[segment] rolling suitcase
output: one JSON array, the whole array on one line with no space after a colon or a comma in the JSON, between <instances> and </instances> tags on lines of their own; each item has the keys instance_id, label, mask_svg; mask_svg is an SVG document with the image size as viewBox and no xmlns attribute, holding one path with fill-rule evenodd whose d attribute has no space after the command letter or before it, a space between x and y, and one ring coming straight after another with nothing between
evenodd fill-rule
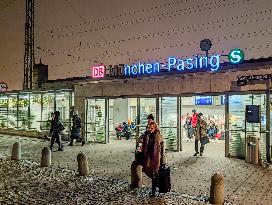
<instances>
[{"instance_id":1,"label":"rolling suitcase","mask_svg":"<svg viewBox=\"0 0 272 205\"><path fill-rule=\"evenodd\" d=\"M158 182L159 180L158 186L159 184L159 192L162 193L166 193L170 191L171 189L171 182L170 173L170 169L168 166L167 169L164 165L164 167L161 167L159 171L159 178Z\"/></svg>"}]
</instances>

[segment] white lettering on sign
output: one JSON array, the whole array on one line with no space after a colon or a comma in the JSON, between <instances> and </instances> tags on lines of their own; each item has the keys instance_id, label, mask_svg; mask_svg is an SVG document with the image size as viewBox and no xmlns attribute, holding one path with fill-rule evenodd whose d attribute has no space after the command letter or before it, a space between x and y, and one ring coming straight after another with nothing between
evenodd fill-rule
<instances>
[{"instance_id":1,"label":"white lettering on sign","mask_svg":"<svg viewBox=\"0 0 272 205\"><path fill-rule=\"evenodd\" d=\"M104 78L105 74L105 66L103 65L99 65L101 66L96 66L92 67L92 78Z\"/></svg>"}]
</instances>

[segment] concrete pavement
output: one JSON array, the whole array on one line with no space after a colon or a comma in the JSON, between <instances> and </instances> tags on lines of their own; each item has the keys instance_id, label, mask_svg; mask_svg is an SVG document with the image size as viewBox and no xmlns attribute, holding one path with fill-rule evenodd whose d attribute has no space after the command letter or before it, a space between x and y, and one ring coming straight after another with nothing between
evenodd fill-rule
<instances>
[{"instance_id":1,"label":"concrete pavement","mask_svg":"<svg viewBox=\"0 0 272 205\"><path fill-rule=\"evenodd\" d=\"M249 164L240 159L228 158L224 157L224 143L212 142L207 145L203 157L193 157L194 144L191 142L185 142L183 145L183 152L167 152L168 162L171 167L172 190L193 195L209 195L210 179L213 173L217 171L223 172L225 179L225 192L227 200L236 204L257 204L272 205L272 170L261 166ZM52 152L52 163L58 166L71 169L77 171L76 155L81 151L85 152L88 156L91 172L98 176L104 176L116 179L120 179L130 181L130 165L134 157L135 141L115 141L107 145L99 144L86 145L82 147L79 143L72 147L65 146L63 152ZM23 159L32 160L39 163L41 156L41 151L43 147L48 145L48 141L39 139L5 136L0 136L0 156L10 157L12 144L19 139L22 144ZM146 186L150 186L151 181L144 175L144 182ZM57 150L57 144L54 149Z\"/></svg>"}]
</instances>

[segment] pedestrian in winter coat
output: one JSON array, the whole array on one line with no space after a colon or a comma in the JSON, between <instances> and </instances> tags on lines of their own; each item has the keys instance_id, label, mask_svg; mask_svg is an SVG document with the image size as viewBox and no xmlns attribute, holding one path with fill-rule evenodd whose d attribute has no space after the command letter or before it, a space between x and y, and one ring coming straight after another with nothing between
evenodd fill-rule
<instances>
[{"instance_id":1,"label":"pedestrian in winter coat","mask_svg":"<svg viewBox=\"0 0 272 205\"><path fill-rule=\"evenodd\" d=\"M207 127L207 123L202 118L203 114L201 113L200 112L197 116L197 123L196 128L195 145L195 152L194 156L198 156L196 155L199 154L198 148L198 144L200 141L200 156L204 155L203 154L205 142L205 138L207 137L206 129Z\"/></svg>"},{"instance_id":2,"label":"pedestrian in winter coat","mask_svg":"<svg viewBox=\"0 0 272 205\"><path fill-rule=\"evenodd\" d=\"M81 139L82 145L82 147L85 143L84 137L83 139L81 136L81 120L77 113L75 113L72 118L72 126L70 140L70 144L67 146L73 146L73 143L74 139Z\"/></svg>"},{"instance_id":3,"label":"pedestrian in winter coat","mask_svg":"<svg viewBox=\"0 0 272 205\"><path fill-rule=\"evenodd\" d=\"M151 196L155 196L156 188L158 185L158 174L160 167L164 166L166 164L166 160L164 142L161 134L157 126L154 122L150 122L148 125L147 131L144 137L143 138L143 144L142 148L143 154L143 171L146 175L152 179L152 191Z\"/></svg>"},{"instance_id":4,"label":"pedestrian in winter coat","mask_svg":"<svg viewBox=\"0 0 272 205\"><path fill-rule=\"evenodd\" d=\"M63 145L61 143L61 137L60 132L65 129L60 119L60 112L58 111L57 110L54 114L54 118L51 124L50 134L52 135L50 149L52 150L54 143L57 142L57 143L59 147L58 146L58 151L63 151Z\"/></svg>"}]
</instances>

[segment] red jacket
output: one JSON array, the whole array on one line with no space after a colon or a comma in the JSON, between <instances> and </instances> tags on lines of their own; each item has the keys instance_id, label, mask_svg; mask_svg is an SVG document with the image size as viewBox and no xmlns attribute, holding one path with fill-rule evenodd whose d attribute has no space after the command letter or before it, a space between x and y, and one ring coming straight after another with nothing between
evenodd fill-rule
<instances>
[{"instance_id":1,"label":"red jacket","mask_svg":"<svg viewBox=\"0 0 272 205\"><path fill-rule=\"evenodd\" d=\"M194 127L195 128L197 124L198 118L197 120L197 115L199 114L196 113L192 115L191 120L192 127Z\"/></svg>"}]
</instances>

